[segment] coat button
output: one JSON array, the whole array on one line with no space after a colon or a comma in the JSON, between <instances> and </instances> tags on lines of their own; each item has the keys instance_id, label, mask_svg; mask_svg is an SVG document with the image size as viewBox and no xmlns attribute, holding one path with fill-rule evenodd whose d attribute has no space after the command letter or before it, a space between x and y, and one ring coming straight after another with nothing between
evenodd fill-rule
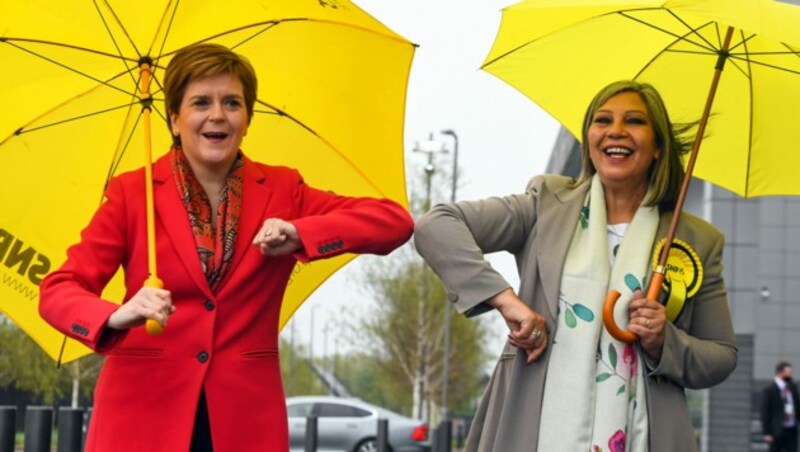
<instances>
[{"instance_id":1,"label":"coat button","mask_svg":"<svg viewBox=\"0 0 800 452\"><path fill-rule=\"evenodd\" d=\"M197 360L201 363L204 363L208 361L209 357L208 353L204 351L200 351L197 356Z\"/></svg>"},{"instance_id":2,"label":"coat button","mask_svg":"<svg viewBox=\"0 0 800 452\"><path fill-rule=\"evenodd\" d=\"M215 305L213 301L211 300L206 300L205 303L205 307L207 311L212 311L215 309Z\"/></svg>"}]
</instances>

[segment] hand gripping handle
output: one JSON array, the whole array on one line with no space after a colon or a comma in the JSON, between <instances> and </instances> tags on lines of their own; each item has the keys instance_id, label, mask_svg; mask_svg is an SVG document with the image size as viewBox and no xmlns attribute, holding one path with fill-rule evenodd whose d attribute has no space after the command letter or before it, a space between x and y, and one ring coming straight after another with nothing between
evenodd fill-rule
<instances>
[{"instance_id":1,"label":"hand gripping handle","mask_svg":"<svg viewBox=\"0 0 800 452\"><path fill-rule=\"evenodd\" d=\"M636 341L639 337L634 333L621 329L616 323L614 317L614 308L620 296L619 292L615 290L611 290L607 296L603 305L603 321L606 328L613 338L625 343L630 343ZM656 300L659 292L664 280L664 274L659 272L654 272L648 288L647 299L652 300Z\"/></svg>"},{"instance_id":2,"label":"hand gripping handle","mask_svg":"<svg viewBox=\"0 0 800 452\"><path fill-rule=\"evenodd\" d=\"M145 326L147 333L152 336L157 336L162 334L165 328L157 321L153 319L147 319ZM151 275L144 281L144 286L157 288L162 289L164 286L162 280L155 276Z\"/></svg>"}]
</instances>

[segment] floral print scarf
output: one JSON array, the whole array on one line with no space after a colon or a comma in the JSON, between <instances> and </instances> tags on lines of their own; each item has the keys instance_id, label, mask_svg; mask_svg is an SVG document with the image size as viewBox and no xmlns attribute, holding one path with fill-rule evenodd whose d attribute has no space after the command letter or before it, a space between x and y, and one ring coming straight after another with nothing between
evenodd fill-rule
<instances>
[{"instance_id":1,"label":"floral print scarf","mask_svg":"<svg viewBox=\"0 0 800 452\"><path fill-rule=\"evenodd\" d=\"M178 191L187 212L204 274L212 292L216 292L225 276L233 257L234 249L242 206L242 190L243 182L242 175L243 159L240 152L229 172L225 185L220 196L220 203L217 210L216 224L212 224L211 204L205 191L195 176L183 151L175 147L171 153L171 164L173 176L177 185Z\"/></svg>"},{"instance_id":2,"label":"floral print scarf","mask_svg":"<svg viewBox=\"0 0 800 452\"><path fill-rule=\"evenodd\" d=\"M618 342L603 327L602 306L609 289L615 289L622 294L615 308L615 318L622 327L627 326L628 306L636 289L641 287L648 268L649 258L659 221L657 208L639 207L618 247L609 247L603 186L595 175L575 230L563 269L558 305L557 325L553 337L546 375L539 429L538 452L643 452L647 450L648 432L647 406L642 362L639 358L637 345Z\"/></svg>"}]
</instances>

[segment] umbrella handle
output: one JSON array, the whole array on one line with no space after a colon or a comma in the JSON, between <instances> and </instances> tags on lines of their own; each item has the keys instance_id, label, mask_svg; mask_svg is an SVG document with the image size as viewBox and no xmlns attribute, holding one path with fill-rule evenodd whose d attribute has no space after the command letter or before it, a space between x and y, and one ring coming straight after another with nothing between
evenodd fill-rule
<instances>
[{"instance_id":1,"label":"umbrella handle","mask_svg":"<svg viewBox=\"0 0 800 452\"><path fill-rule=\"evenodd\" d=\"M603 305L603 322L608 332L617 340L626 343L630 343L637 340L638 336L632 332L621 329L614 320L614 308L621 294L615 290L611 290L608 294Z\"/></svg>"},{"instance_id":2,"label":"umbrella handle","mask_svg":"<svg viewBox=\"0 0 800 452\"><path fill-rule=\"evenodd\" d=\"M639 338L636 334L626 330L622 330L615 322L613 314L615 305L620 296L620 292L611 289L603 305L603 321L606 328L613 338L625 343L630 343L635 341ZM657 300L657 298L665 277L663 270L659 271L662 267L658 267L653 273L648 287L647 300Z\"/></svg>"},{"instance_id":3,"label":"umbrella handle","mask_svg":"<svg viewBox=\"0 0 800 452\"><path fill-rule=\"evenodd\" d=\"M162 334L165 328L157 321L153 319L147 319L145 326L147 333L152 336L157 336ZM164 287L163 282L157 276L151 275L144 281L144 286L162 289Z\"/></svg>"}]
</instances>

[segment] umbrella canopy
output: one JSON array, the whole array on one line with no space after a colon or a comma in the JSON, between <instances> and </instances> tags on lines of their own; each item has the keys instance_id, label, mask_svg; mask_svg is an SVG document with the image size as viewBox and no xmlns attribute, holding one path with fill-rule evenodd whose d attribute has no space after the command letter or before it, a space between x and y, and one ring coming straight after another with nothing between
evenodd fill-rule
<instances>
[{"instance_id":1,"label":"umbrella canopy","mask_svg":"<svg viewBox=\"0 0 800 452\"><path fill-rule=\"evenodd\" d=\"M242 149L251 159L298 168L309 184L344 195L389 197L407 206L403 159L403 125L407 79L415 47L347 0L232 0L223 4L217 1L121 0L67 2L10 0L0 3L0 109L0 263L0 307L52 357L58 357L64 337L42 321L37 314L38 285L44 275L62 263L67 245L74 243L100 203L107 180L115 174L143 166L145 143L143 106L152 105L152 148L155 155L166 153L171 143L163 101L161 78L173 52L195 42L216 42L246 56L255 67L260 82L254 116ZM282 327L307 296L353 256L343 256L296 267L285 297L280 319ZM79 358L90 351L69 340L61 362ZM140 85L142 61L153 65L149 93ZM123 299L123 286L119 274L105 292L112 299Z\"/></svg>"},{"instance_id":2,"label":"umbrella canopy","mask_svg":"<svg viewBox=\"0 0 800 452\"><path fill-rule=\"evenodd\" d=\"M699 122L697 138L686 162L686 175L675 208L680 212L692 174L746 197L800 194L800 181L788 170L800 163L800 155L791 149L800 137L800 7L770 0L625 0L607 1L585 0L528 0L505 9L498 36L483 67L521 91L561 122L575 137L582 138L582 121L586 106L600 89L615 81L627 79L650 83L662 94L673 122ZM647 299L656 300L663 283L679 215L674 215L647 291ZM614 305L620 293L612 291L604 303L603 316L607 329L616 339L630 343L637 336L618 327L614 319ZM702 141L703 153L698 153Z\"/></svg>"},{"instance_id":3,"label":"umbrella canopy","mask_svg":"<svg viewBox=\"0 0 800 452\"><path fill-rule=\"evenodd\" d=\"M628 79L651 83L662 95L673 121L692 122L700 119L727 28L733 26L733 35L694 174L744 197L800 194L800 181L787 169L800 162L800 153L790 151L800 137L800 7L770 0L700 0L666 1L528 0L504 9L499 32L483 68L516 88L543 108L580 140L584 111L595 94L603 87L614 81Z\"/></svg>"}]
</instances>

